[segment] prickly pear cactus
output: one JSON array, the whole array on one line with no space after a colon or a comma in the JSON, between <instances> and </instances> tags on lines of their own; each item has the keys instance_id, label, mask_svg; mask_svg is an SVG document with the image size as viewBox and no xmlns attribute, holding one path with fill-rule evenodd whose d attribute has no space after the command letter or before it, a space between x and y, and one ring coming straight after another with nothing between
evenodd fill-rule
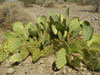
<instances>
[{"instance_id":1,"label":"prickly pear cactus","mask_svg":"<svg viewBox=\"0 0 100 75\"><path fill-rule=\"evenodd\" d=\"M21 62L22 61L22 57L21 57L20 53L16 53L12 55L9 59L10 62Z\"/></svg>"},{"instance_id":2,"label":"prickly pear cactus","mask_svg":"<svg viewBox=\"0 0 100 75\"><path fill-rule=\"evenodd\" d=\"M24 60L28 57L29 53L27 49L27 46L25 45L21 47L20 54L22 58L22 60Z\"/></svg>"},{"instance_id":3,"label":"prickly pear cactus","mask_svg":"<svg viewBox=\"0 0 100 75\"><path fill-rule=\"evenodd\" d=\"M92 46L90 45L94 42L96 42L100 43L100 35L94 34L93 35L92 39L87 42L88 46Z\"/></svg>"},{"instance_id":4,"label":"prickly pear cactus","mask_svg":"<svg viewBox=\"0 0 100 75\"><path fill-rule=\"evenodd\" d=\"M88 67L92 70L99 71L100 69L100 58L95 51L91 51L91 52L85 49L83 51L84 56L83 54L83 58L85 58L83 60L84 62L87 66Z\"/></svg>"},{"instance_id":5,"label":"prickly pear cactus","mask_svg":"<svg viewBox=\"0 0 100 75\"><path fill-rule=\"evenodd\" d=\"M43 57L48 56L54 52L53 46L51 45L50 45L46 47L42 50L41 51L41 57Z\"/></svg>"},{"instance_id":6,"label":"prickly pear cactus","mask_svg":"<svg viewBox=\"0 0 100 75\"><path fill-rule=\"evenodd\" d=\"M18 32L24 29L23 24L20 22L15 22L13 25L13 30L16 32Z\"/></svg>"},{"instance_id":7,"label":"prickly pear cactus","mask_svg":"<svg viewBox=\"0 0 100 75\"><path fill-rule=\"evenodd\" d=\"M82 31L83 39L87 41L90 40L91 40L93 33L94 30L93 29L91 26L84 26Z\"/></svg>"},{"instance_id":8,"label":"prickly pear cactus","mask_svg":"<svg viewBox=\"0 0 100 75\"><path fill-rule=\"evenodd\" d=\"M40 58L40 49L34 49L33 53L32 54L32 61L35 62Z\"/></svg>"},{"instance_id":9,"label":"prickly pear cactus","mask_svg":"<svg viewBox=\"0 0 100 75\"><path fill-rule=\"evenodd\" d=\"M80 23L78 18L73 18L69 26L69 31L72 32L76 31L76 30L80 29Z\"/></svg>"},{"instance_id":10,"label":"prickly pear cactus","mask_svg":"<svg viewBox=\"0 0 100 75\"><path fill-rule=\"evenodd\" d=\"M16 62L20 62L24 60L30 55L32 56L32 61L35 62L38 60L39 60L39 58L47 56L53 53L56 53L56 65L57 69L60 69L67 64L74 68L78 67L82 67L81 64L83 61L84 65L85 65L92 70L100 71L100 35L94 34L93 35L94 30L88 21L80 21L79 18L75 17L71 20L70 21L69 14L69 9L67 9L64 15L56 14L55 12L51 11L49 14L49 20L46 19L46 16L41 16L37 19L36 23L29 22L26 26L22 26L24 25L20 22L18 22L14 23L13 28L13 32L9 31L4 34L4 39L3 43L0 44L0 63L4 61L7 57L9 57L9 61L14 63Z\"/></svg>"},{"instance_id":11,"label":"prickly pear cactus","mask_svg":"<svg viewBox=\"0 0 100 75\"><path fill-rule=\"evenodd\" d=\"M0 44L0 63L4 61L8 56L8 55L3 49L2 44Z\"/></svg>"},{"instance_id":12,"label":"prickly pear cactus","mask_svg":"<svg viewBox=\"0 0 100 75\"><path fill-rule=\"evenodd\" d=\"M15 53L17 53L20 49L22 43L20 38L12 37L13 36L9 37L8 37L6 45L7 45L6 51L12 54Z\"/></svg>"},{"instance_id":13,"label":"prickly pear cactus","mask_svg":"<svg viewBox=\"0 0 100 75\"><path fill-rule=\"evenodd\" d=\"M20 62L24 60L28 57L29 53L27 49L26 43L23 43L23 44L20 49L19 52L13 54L9 59L9 61L14 63L15 62Z\"/></svg>"},{"instance_id":14,"label":"prickly pear cactus","mask_svg":"<svg viewBox=\"0 0 100 75\"><path fill-rule=\"evenodd\" d=\"M67 51L63 48L59 50L57 54L56 63L56 65L57 69L61 69L65 64L67 64L66 52Z\"/></svg>"}]
</instances>

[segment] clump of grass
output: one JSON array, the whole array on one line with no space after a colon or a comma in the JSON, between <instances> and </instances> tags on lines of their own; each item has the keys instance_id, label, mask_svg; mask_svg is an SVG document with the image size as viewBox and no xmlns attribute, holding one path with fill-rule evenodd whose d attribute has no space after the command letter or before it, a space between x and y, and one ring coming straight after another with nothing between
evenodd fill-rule
<instances>
[{"instance_id":1,"label":"clump of grass","mask_svg":"<svg viewBox=\"0 0 100 75\"><path fill-rule=\"evenodd\" d=\"M7 2L3 3L0 7L0 28L8 29L12 30L12 24L17 21L20 21L25 24L30 21L33 21L33 17L29 14L28 15L27 11L25 11L23 6L21 6L23 5L18 2Z\"/></svg>"}]
</instances>

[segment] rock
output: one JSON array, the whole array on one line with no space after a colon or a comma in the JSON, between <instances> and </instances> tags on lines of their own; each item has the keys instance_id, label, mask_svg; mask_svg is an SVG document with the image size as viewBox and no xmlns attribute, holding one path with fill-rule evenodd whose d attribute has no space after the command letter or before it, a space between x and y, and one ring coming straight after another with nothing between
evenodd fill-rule
<instances>
[{"instance_id":1,"label":"rock","mask_svg":"<svg viewBox=\"0 0 100 75\"><path fill-rule=\"evenodd\" d=\"M68 73L67 72L65 67L62 72L64 74Z\"/></svg>"},{"instance_id":2,"label":"rock","mask_svg":"<svg viewBox=\"0 0 100 75\"><path fill-rule=\"evenodd\" d=\"M40 59L39 64L44 64L44 62L45 61L41 60Z\"/></svg>"},{"instance_id":3,"label":"rock","mask_svg":"<svg viewBox=\"0 0 100 75\"><path fill-rule=\"evenodd\" d=\"M61 72L64 74L66 74L66 70L65 69Z\"/></svg>"},{"instance_id":4,"label":"rock","mask_svg":"<svg viewBox=\"0 0 100 75\"><path fill-rule=\"evenodd\" d=\"M58 75L56 74L58 73L54 72L50 75Z\"/></svg>"},{"instance_id":5,"label":"rock","mask_svg":"<svg viewBox=\"0 0 100 75\"><path fill-rule=\"evenodd\" d=\"M82 68L83 72L84 71L88 70L86 68Z\"/></svg>"},{"instance_id":6,"label":"rock","mask_svg":"<svg viewBox=\"0 0 100 75\"><path fill-rule=\"evenodd\" d=\"M92 18L90 19L92 20L99 20L99 17L94 17Z\"/></svg>"},{"instance_id":7,"label":"rock","mask_svg":"<svg viewBox=\"0 0 100 75\"><path fill-rule=\"evenodd\" d=\"M86 71L80 73L83 75L93 75L89 72L84 72Z\"/></svg>"},{"instance_id":8,"label":"rock","mask_svg":"<svg viewBox=\"0 0 100 75\"><path fill-rule=\"evenodd\" d=\"M8 68L7 73L8 74L12 74L16 71L12 68Z\"/></svg>"},{"instance_id":9,"label":"rock","mask_svg":"<svg viewBox=\"0 0 100 75\"><path fill-rule=\"evenodd\" d=\"M99 18L97 17L95 17L95 20L99 20Z\"/></svg>"},{"instance_id":10,"label":"rock","mask_svg":"<svg viewBox=\"0 0 100 75\"><path fill-rule=\"evenodd\" d=\"M72 70L70 67L68 70L69 74Z\"/></svg>"}]
</instances>

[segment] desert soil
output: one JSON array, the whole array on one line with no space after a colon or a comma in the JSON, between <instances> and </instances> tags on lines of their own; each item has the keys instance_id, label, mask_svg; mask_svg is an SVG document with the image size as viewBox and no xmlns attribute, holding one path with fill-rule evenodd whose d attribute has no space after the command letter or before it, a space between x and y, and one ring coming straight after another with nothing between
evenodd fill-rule
<instances>
[{"instance_id":1,"label":"desert soil","mask_svg":"<svg viewBox=\"0 0 100 75\"><path fill-rule=\"evenodd\" d=\"M0 65L0 75L100 75L100 72L96 72L88 70L85 68L82 70L78 71L68 66L66 66L60 70L58 71L53 71L53 68L52 67L56 57L54 56L56 55L51 55L51 56L43 58L40 59L40 60L33 64L30 56L24 61L19 64L11 65L12 64L8 62L8 59ZM68 8L70 8L70 16L71 18L75 16L79 17L81 21L82 20L88 20L94 28L95 32L96 33L100 34L100 13L96 13L92 12L92 7L91 5L85 6L80 6L72 3L68 4L69 3L65 3L61 4L54 4L54 7L50 8L43 7L39 5L33 5L33 7L25 8L25 11L28 11L26 12L32 15L32 18L33 16L35 21L37 17L43 15L48 15L49 11L52 10L58 13L64 13L64 11ZM1 29L0 31L2 31Z\"/></svg>"}]
</instances>

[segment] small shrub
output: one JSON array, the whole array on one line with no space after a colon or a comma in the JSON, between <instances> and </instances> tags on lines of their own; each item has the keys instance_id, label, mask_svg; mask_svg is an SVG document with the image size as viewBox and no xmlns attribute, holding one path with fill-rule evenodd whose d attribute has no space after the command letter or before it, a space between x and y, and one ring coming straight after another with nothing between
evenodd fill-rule
<instances>
[{"instance_id":1,"label":"small shrub","mask_svg":"<svg viewBox=\"0 0 100 75\"><path fill-rule=\"evenodd\" d=\"M5 29L12 29L12 24L16 21L22 21L22 23L26 24L28 22L33 20L33 19L30 14L27 13L24 9L22 5L20 5L20 3L15 2L17 3L11 2L5 2L4 4L0 6L0 27L4 28Z\"/></svg>"}]
</instances>

